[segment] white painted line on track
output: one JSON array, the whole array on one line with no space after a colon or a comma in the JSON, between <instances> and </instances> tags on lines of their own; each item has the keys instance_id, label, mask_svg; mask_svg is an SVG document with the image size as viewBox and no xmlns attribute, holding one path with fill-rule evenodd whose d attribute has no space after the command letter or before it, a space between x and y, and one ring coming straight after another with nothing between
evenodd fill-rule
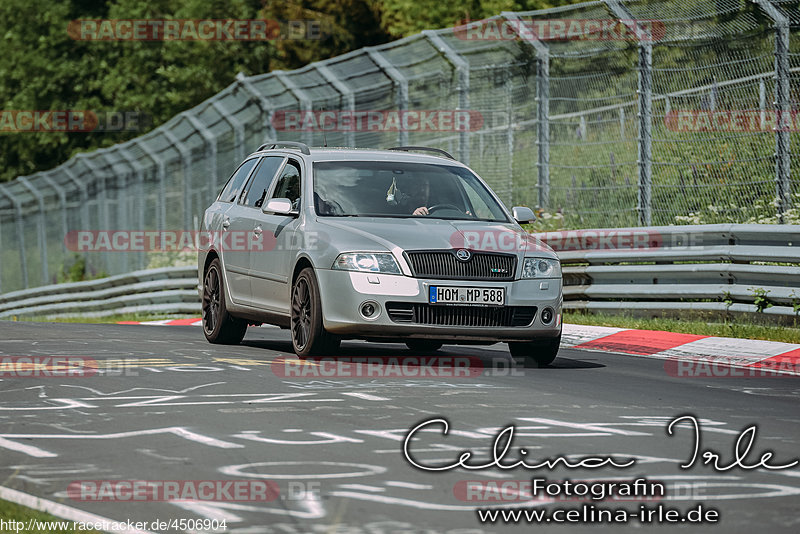
<instances>
[{"instance_id":1,"label":"white painted line on track","mask_svg":"<svg viewBox=\"0 0 800 534\"><path fill-rule=\"evenodd\" d=\"M365 400L376 401L388 401L392 399L384 397L377 396L364 393L354 392L346 392L341 394L345 395L350 396L358 398Z\"/></svg>"}]
</instances>

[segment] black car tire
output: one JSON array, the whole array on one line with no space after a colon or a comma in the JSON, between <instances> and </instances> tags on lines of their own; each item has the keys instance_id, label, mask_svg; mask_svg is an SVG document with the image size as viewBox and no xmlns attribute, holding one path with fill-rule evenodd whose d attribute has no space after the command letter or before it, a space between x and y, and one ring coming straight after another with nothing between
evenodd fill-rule
<instances>
[{"instance_id":1,"label":"black car tire","mask_svg":"<svg viewBox=\"0 0 800 534\"><path fill-rule=\"evenodd\" d=\"M325 331L323 324L322 309L319 288L313 269L308 267L300 272L292 285L291 302L291 335L293 350L301 358L309 356L332 355L337 351L341 342L341 338Z\"/></svg>"},{"instance_id":2,"label":"black car tire","mask_svg":"<svg viewBox=\"0 0 800 534\"><path fill-rule=\"evenodd\" d=\"M510 353L514 359L523 363L525 367L531 368L544 367L550 365L556 358L559 350L561 339L561 333L558 337L528 342L508 342Z\"/></svg>"},{"instance_id":3,"label":"black car tire","mask_svg":"<svg viewBox=\"0 0 800 534\"><path fill-rule=\"evenodd\" d=\"M205 273L203 285L202 308L202 324L205 337L210 342L216 344L237 344L241 342L246 332L248 325L246 321L231 316L226 309L224 282L221 275L222 271L219 259L215 258L211 263Z\"/></svg>"}]
</instances>

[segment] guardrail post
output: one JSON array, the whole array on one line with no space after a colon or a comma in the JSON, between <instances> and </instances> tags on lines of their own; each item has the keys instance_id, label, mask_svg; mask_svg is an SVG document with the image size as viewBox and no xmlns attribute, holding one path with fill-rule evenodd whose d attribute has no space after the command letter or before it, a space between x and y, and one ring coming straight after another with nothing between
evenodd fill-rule
<instances>
[{"instance_id":1,"label":"guardrail post","mask_svg":"<svg viewBox=\"0 0 800 534\"><path fill-rule=\"evenodd\" d=\"M273 74L292 94L296 100L297 100L302 112L313 112L313 102L311 98L309 98L306 92L298 87L287 75L284 71L274 71ZM302 133L302 138L304 143L309 146L313 145L313 130L304 130Z\"/></svg>"},{"instance_id":2,"label":"guardrail post","mask_svg":"<svg viewBox=\"0 0 800 534\"><path fill-rule=\"evenodd\" d=\"M784 214L791 206L791 157L790 152L791 108L789 52L790 20L768 0L757 0L758 5L775 24L775 99L774 104L776 116L775 143L775 176L777 207L777 215L781 224L785 223Z\"/></svg>"},{"instance_id":3,"label":"guardrail post","mask_svg":"<svg viewBox=\"0 0 800 534\"><path fill-rule=\"evenodd\" d=\"M332 72L328 66L323 63L313 63L314 67L342 97L348 110L353 113L355 112L355 95L352 89L348 85L344 83ZM346 132L346 146L355 148L355 132L352 128Z\"/></svg>"},{"instance_id":4,"label":"guardrail post","mask_svg":"<svg viewBox=\"0 0 800 534\"><path fill-rule=\"evenodd\" d=\"M521 18L514 12L502 12L501 16L507 20L514 21L517 25L514 29L521 41L527 43L533 47L537 55L536 66L537 137L538 198L540 208L549 208L550 178L549 174L550 144L549 110L550 92L549 75L550 57L549 48L536 37L533 31L528 32L523 36L520 31Z\"/></svg>"},{"instance_id":5,"label":"guardrail post","mask_svg":"<svg viewBox=\"0 0 800 534\"><path fill-rule=\"evenodd\" d=\"M437 50L444 55L447 61L455 68L458 78L459 109L465 111L470 111L469 93L470 89L470 70L469 63L440 37L435 31L427 30L423 30L423 35L428 38ZM461 130L459 137L459 160L466 165L469 165L470 152L469 141L469 130Z\"/></svg>"},{"instance_id":6,"label":"guardrail post","mask_svg":"<svg viewBox=\"0 0 800 534\"><path fill-rule=\"evenodd\" d=\"M46 215L43 195L37 190L27 177L21 176L16 179L28 190L29 190L36 200L39 207L39 213L37 225L37 239L40 250L40 260L42 264L41 268L42 280L42 284L49 284L49 279L46 234Z\"/></svg>"},{"instance_id":7,"label":"guardrail post","mask_svg":"<svg viewBox=\"0 0 800 534\"><path fill-rule=\"evenodd\" d=\"M256 90L254 86L244 74L243 72L239 72L236 76L238 84L246 93L250 94L260 109L263 117L264 128L267 132L265 139L259 141L259 143L273 141L277 141L277 135L272 120L274 107L266 97Z\"/></svg>"},{"instance_id":8,"label":"guardrail post","mask_svg":"<svg viewBox=\"0 0 800 534\"><path fill-rule=\"evenodd\" d=\"M409 99L408 90L408 81L398 68L391 64L386 57L382 55L378 48L368 47L365 49L370 58L392 81L396 87L395 94L396 107L401 114L408 110L408 103ZM408 146L408 132L401 128L398 134L398 142L399 146Z\"/></svg>"},{"instance_id":9,"label":"guardrail post","mask_svg":"<svg viewBox=\"0 0 800 534\"><path fill-rule=\"evenodd\" d=\"M27 266L26 251L24 231L24 225L22 215L21 207L15 196L5 188L5 186L0 185L0 192L10 199L16 213L17 236L17 240L19 244L20 264L24 289L29 287Z\"/></svg>"},{"instance_id":10,"label":"guardrail post","mask_svg":"<svg viewBox=\"0 0 800 534\"><path fill-rule=\"evenodd\" d=\"M640 25L636 23L635 19L628 9L618 0L605 0L607 6L617 18L635 34L639 43L638 76L639 124L638 147L638 158L639 174L638 185L639 191L638 200L639 224L643 226L651 226L652 212L652 103L653 98L652 81L652 36Z\"/></svg>"}]
</instances>

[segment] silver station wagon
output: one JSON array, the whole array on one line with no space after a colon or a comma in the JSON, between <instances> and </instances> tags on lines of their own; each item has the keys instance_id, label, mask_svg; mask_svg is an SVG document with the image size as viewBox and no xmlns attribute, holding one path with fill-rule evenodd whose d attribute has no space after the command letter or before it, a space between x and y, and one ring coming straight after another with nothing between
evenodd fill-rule
<instances>
[{"instance_id":1,"label":"silver station wagon","mask_svg":"<svg viewBox=\"0 0 800 534\"><path fill-rule=\"evenodd\" d=\"M239 344L248 325L267 323L290 329L294 352L300 357L335 354L342 339L356 338L372 341L403 342L413 351L436 351L444 344L487 344L507 341L512 356L534 366L547 365L556 358L561 338L562 281L560 264L554 252L519 226L535 219L531 209L517 206L510 212L475 172L442 150L420 147L399 147L388 150L309 148L301 143L266 144L242 162L204 215L201 232L209 237L198 258L204 335L212 343Z\"/></svg>"}]
</instances>

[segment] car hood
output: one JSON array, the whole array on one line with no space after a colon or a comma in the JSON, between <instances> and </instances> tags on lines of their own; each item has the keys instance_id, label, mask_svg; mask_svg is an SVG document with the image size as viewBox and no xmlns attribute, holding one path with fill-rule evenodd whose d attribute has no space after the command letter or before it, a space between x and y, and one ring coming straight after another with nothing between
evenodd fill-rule
<instances>
[{"instance_id":1,"label":"car hood","mask_svg":"<svg viewBox=\"0 0 800 534\"><path fill-rule=\"evenodd\" d=\"M513 223L492 223L484 221L463 221L436 219L425 217L390 218L363 217L365 218L317 218L319 228L340 252L362 250L374 250L376 246L390 250L398 247L404 250L427 250L465 248L478 251L500 252L521 254L526 253L555 258L555 253L543 242Z\"/></svg>"}]
</instances>

